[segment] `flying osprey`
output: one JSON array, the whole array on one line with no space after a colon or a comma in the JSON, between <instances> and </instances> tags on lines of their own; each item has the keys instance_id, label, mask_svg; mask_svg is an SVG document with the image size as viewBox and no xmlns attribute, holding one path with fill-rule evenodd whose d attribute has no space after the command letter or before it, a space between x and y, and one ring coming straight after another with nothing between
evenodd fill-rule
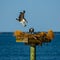
<instances>
[{"instance_id":1,"label":"flying osprey","mask_svg":"<svg viewBox=\"0 0 60 60\"><path fill-rule=\"evenodd\" d=\"M21 12L20 13L20 14L18 18L15 19L20 22L25 28L27 23L28 23L26 19L24 17L25 11Z\"/></svg>"}]
</instances>

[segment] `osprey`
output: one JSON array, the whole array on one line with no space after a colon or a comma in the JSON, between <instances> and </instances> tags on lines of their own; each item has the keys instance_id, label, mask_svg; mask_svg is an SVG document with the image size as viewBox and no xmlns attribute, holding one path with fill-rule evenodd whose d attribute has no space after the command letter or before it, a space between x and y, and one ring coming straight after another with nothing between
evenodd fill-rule
<instances>
[{"instance_id":1,"label":"osprey","mask_svg":"<svg viewBox=\"0 0 60 60\"><path fill-rule=\"evenodd\" d=\"M17 17L16 20L20 22L25 28L27 23L28 23L26 19L24 17L25 11L22 12L21 11L19 16L17 20Z\"/></svg>"}]
</instances>

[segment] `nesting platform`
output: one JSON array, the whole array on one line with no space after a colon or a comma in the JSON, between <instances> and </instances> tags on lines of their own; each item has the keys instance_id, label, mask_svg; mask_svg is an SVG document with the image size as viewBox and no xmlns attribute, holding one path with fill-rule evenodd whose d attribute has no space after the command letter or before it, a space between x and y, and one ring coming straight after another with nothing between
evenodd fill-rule
<instances>
[{"instance_id":1,"label":"nesting platform","mask_svg":"<svg viewBox=\"0 0 60 60\"><path fill-rule=\"evenodd\" d=\"M46 43L51 42L51 41L54 37L54 34L52 30L50 30L47 32L42 32L34 34L27 33L20 31L18 31L18 30L14 32L14 36L16 37L16 42L24 42L25 44L32 45L42 45L42 43Z\"/></svg>"}]
</instances>

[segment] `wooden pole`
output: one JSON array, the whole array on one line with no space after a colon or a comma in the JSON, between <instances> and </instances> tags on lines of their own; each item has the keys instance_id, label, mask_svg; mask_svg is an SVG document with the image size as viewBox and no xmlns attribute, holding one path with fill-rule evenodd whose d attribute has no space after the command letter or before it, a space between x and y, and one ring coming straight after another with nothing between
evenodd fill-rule
<instances>
[{"instance_id":1,"label":"wooden pole","mask_svg":"<svg viewBox=\"0 0 60 60\"><path fill-rule=\"evenodd\" d=\"M30 60L36 60L36 46L30 46Z\"/></svg>"}]
</instances>

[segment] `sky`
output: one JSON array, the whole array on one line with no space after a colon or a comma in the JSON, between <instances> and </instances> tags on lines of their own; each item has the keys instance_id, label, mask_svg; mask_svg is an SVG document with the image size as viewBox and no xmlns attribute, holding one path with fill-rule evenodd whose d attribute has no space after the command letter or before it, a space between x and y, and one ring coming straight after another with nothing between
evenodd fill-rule
<instances>
[{"instance_id":1,"label":"sky","mask_svg":"<svg viewBox=\"0 0 60 60\"><path fill-rule=\"evenodd\" d=\"M60 32L60 0L0 0L0 32L13 32L17 30L20 30L25 32L26 30L26 32L29 31L30 28L34 28L36 32L39 31L47 31L51 29L55 32L58 31L56 32ZM25 27L21 26L23 25L21 24L17 21L16 22L16 18L18 18L19 14L19 12L23 11L24 9L26 11L25 16L25 17L28 22L27 26Z\"/></svg>"}]
</instances>

